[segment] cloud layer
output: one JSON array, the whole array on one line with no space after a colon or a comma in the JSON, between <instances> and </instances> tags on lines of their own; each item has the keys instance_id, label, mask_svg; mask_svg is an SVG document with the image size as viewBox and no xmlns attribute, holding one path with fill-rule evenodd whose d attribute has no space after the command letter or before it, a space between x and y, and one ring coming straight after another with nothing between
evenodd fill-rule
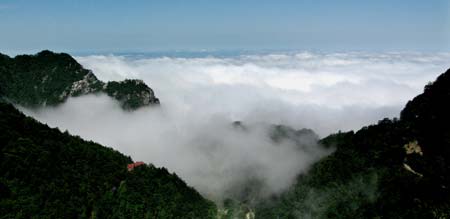
<instances>
[{"instance_id":1,"label":"cloud layer","mask_svg":"<svg viewBox=\"0 0 450 219\"><path fill-rule=\"evenodd\" d=\"M89 96L69 99L67 103L55 108L46 108L35 111L24 111L40 120L81 136L113 147L137 160L153 163L158 166L164 166L173 171L210 198L219 200L235 188L256 179L263 182L264 195L280 192L291 184L298 173L306 171L311 164L329 152L314 143L299 147L290 141L281 142L279 146L267 137L269 124L284 124L297 128L311 128L322 136L341 130L357 129L385 117L396 117L406 101L421 92L423 86L450 67L450 54L394 53L315 53L304 52L257 55L244 55L229 57L178 58L163 57L153 58L136 56L132 57L108 55L76 57L84 67L92 69L100 80L122 80L126 78L142 78L155 92L161 103L161 107L141 109L132 113L122 111L116 102L105 96ZM237 120L244 121L250 131L237 130L230 124Z\"/></svg>"},{"instance_id":2,"label":"cloud layer","mask_svg":"<svg viewBox=\"0 0 450 219\"><path fill-rule=\"evenodd\" d=\"M84 66L91 69L103 80L121 80L128 77L144 79L154 90L165 106L184 109L188 112L198 112L209 114L222 113L235 120L264 118L266 122L287 124L298 128L305 127L312 128L322 136L340 130L357 129L364 125L375 122L384 117L395 117L407 101L422 91L423 86L450 67L450 53L427 54L421 53L318 53L302 52L259 55L246 55L224 58L207 57L203 58L138 58L119 56L90 56L77 58Z\"/></svg>"}]
</instances>

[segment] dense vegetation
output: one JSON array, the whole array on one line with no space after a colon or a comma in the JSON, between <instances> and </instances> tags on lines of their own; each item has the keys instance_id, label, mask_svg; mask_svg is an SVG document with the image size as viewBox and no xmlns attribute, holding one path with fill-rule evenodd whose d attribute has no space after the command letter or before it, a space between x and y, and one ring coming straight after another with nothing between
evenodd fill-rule
<instances>
[{"instance_id":1,"label":"dense vegetation","mask_svg":"<svg viewBox=\"0 0 450 219\"><path fill-rule=\"evenodd\" d=\"M314 164L306 174L299 175L295 184L283 194L264 199L258 196L262 189L261 182L251 180L248 185L237 189L239 195L231 195L223 204L223 209L216 211L215 205L202 197L174 174L170 174L166 169L147 165L140 166L129 172L125 166L133 160L116 151L51 128L23 115L7 102L11 102L30 107L59 104L71 96L102 92L120 101L124 109L132 109L158 102L150 88L139 80L103 83L68 55L44 51L32 56L23 55L13 58L0 54L0 218L215 218L239 218L252 217L255 213L258 218L450 218L450 69L424 88L424 92L409 102L402 111L400 118L379 120L378 124L365 127L356 132L339 132L320 140L321 145L336 149L333 153ZM270 136L274 142L293 141L300 147L313 144L319 139L310 129L295 130L286 126L279 125L271 127ZM246 132L248 127L236 121L233 126Z\"/></svg>"},{"instance_id":2,"label":"dense vegetation","mask_svg":"<svg viewBox=\"0 0 450 219\"><path fill-rule=\"evenodd\" d=\"M126 79L126 80L119 82L112 81L107 83L104 90L109 96L113 97L123 103L123 107L127 109L135 109L141 106L151 104L158 104L159 100L155 97L153 91L141 80L134 80Z\"/></svg>"},{"instance_id":3,"label":"dense vegetation","mask_svg":"<svg viewBox=\"0 0 450 219\"><path fill-rule=\"evenodd\" d=\"M174 174L170 174L167 170L153 167L152 165L142 165L129 172L126 167L132 160L116 151L92 142L85 141L78 137L51 128L23 115L11 105L6 103L0 103L0 218L213 218L216 213L215 205L202 197Z\"/></svg>"},{"instance_id":4,"label":"dense vegetation","mask_svg":"<svg viewBox=\"0 0 450 219\"><path fill-rule=\"evenodd\" d=\"M33 55L20 55L13 58L0 54L0 93L7 97L9 101L28 107L33 107L47 105L55 105L63 102L69 97L74 96L78 96L91 93L104 93L120 101L122 107L126 109L134 109L151 104L158 104L159 100L155 96L152 89L140 80L126 80L122 82L111 82L105 83L97 79L95 75L89 70L85 69L69 55L64 53L54 53L50 51L43 51Z\"/></svg>"},{"instance_id":5,"label":"dense vegetation","mask_svg":"<svg viewBox=\"0 0 450 219\"><path fill-rule=\"evenodd\" d=\"M339 133L331 135L321 140L322 144L329 147L336 147L336 151L315 164L307 174L299 176L296 183L291 189L280 196L261 202L256 208L256 218L450 218L450 125L450 70L443 74L433 83L426 86L424 92L409 102L401 113L400 119L382 119L378 124L365 127L356 132Z\"/></svg>"}]
</instances>

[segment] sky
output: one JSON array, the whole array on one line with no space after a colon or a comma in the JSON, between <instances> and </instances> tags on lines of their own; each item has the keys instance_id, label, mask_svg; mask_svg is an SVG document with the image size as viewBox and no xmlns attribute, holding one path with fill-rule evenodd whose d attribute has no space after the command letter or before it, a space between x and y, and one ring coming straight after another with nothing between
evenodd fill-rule
<instances>
[{"instance_id":1,"label":"sky","mask_svg":"<svg viewBox=\"0 0 450 219\"><path fill-rule=\"evenodd\" d=\"M346 0L335 1L243 0L136 1L38 0L0 0L0 52L11 55L36 52L45 49L69 53L87 69L91 69L100 80L106 81L133 78L141 79L154 90L161 103L161 107L140 109L134 112L125 112L110 97L94 95L72 98L58 107L45 107L36 110L22 109L29 115L49 125L114 148L135 159L166 167L177 174L208 197L216 200L254 179L264 181L265 196L281 192L294 182L297 174L308 170L311 164L330 152L319 147L314 136L303 139L308 145L300 148L292 141L282 142L281 147L266 137L271 124L285 124L297 129L310 128L321 137L339 131L357 130L365 125L374 124L380 119L397 117L405 103L423 90L423 86L450 67L450 1L444 0L389 0L366 1ZM235 54L229 51L257 51L231 56L194 56L199 51L218 51L222 54ZM243 121L250 129L244 132L237 131L230 125L234 121ZM170 54L170 52L186 51L187 57L159 55L153 56L148 54Z\"/></svg>"},{"instance_id":2,"label":"sky","mask_svg":"<svg viewBox=\"0 0 450 219\"><path fill-rule=\"evenodd\" d=\"M0 0L0 52L11 54L35 52L44 49L74 53L104 53L190 50L194 51L211 50L303 50L328 51L450 51L450 3L445 0L400 0L358 1L354 0L332 1L317 0L313 1L289 0L270 1L262 0L243 0L211 1L207 0L177 1L141 1L101 0L95 1L43 0L39 1L9 0Z\"/></svg>"}]
</instances>

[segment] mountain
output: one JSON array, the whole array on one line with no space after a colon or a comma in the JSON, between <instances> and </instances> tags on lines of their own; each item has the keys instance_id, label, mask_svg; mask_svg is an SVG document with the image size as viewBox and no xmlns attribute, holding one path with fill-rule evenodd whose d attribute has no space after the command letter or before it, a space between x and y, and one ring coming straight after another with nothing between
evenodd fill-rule
<instances>
[{"instance_id":1,"label":"mountain","mask_svg":"<svg viewBox=\"0 0 450 219\"><path fill-rule=\"evenodd\" d=\"M0 218L255 218L450 218L450 70L439 76L436 81L425 86L424 92L408 102L400 114L400 118L385 119L356 131L335 133L320 140L320 145L329 148L334 148L334 152L318 161L305 173L299 175L294 185L282 194L267 198L258 196L262 188L260 181L252 181L230 192L231 199L224 200L223 209L217 211L216 206L187 185L176 175L150 164L139 165L128 171L126 166L134 161L114 150L49 127L25 116L14 108L9 102L31 107L63 103L68 97L94 93L105 93L121 102L123 109L132 109L158 102L151 89L141 81L133 80L106 83L99 81L91 71L84 69L69 55L44 51L32 56L17 56L13 58L0 54ZM275 142L292 141L301 148L314 143L320 138L311 130L305 129L297 130L281 125L274 125L269 128L270 139ZM245 132L251 128L237 120L232 127Z\"/></svg>"},{"instance_id":2,"label":"mountain","mask_svg":"<svg viewBox=\"0 0 450 219\"><path fill-rule=\"evenodd\" d=\"M298 176L296 184L286 192L269 200L262 201L255 207L256 218L440 218L450 218L450 71L449 69L434 81L425 87L424 92L408 102L402 111L399 119L383 119L376 124L365 127L356 132L340 132L329 136L321 140L322 144L328 147L335 147L336 151L313 165L309 172Z\"/></svg>"},{"instance_id":3,"label":"mountain","mask_svg":"<svg viewBox=\"0 0 450 219\"><path fill-rule=\"evenodd\" d=\"M13 58L0 53L0 95L7 99L13 103L22 105L26 107L34 107L50 105L56 105L62 103L70 97L74 97L94 93L104 93L120 102L123 109L131 110L153 104L159 104L159 100L155 96L154 91L141 80L132 80L128 79L120 82L103 82L97 79L93 72L84 68L74 59L70 55L63 53L55 53L45 50L34 55L19 55Z\"/></svg>"},{"instance_id":4,"label":"mountain","mask_svg":"<svg viewBox=\"0 0 450 219\"><path fill-rule=\"evenodd\" d=\"M114 150L55 129L42 124L31 118L24 115L8 103L0 103L0 218L178 218L214 218L217 211L213 203L205 199L196 191L185 183L177 175L169 173L165 168L157 168L150 164L137 166L131 171L127 170L127 165L133 162L130 157L124 155Z\"/></svg>"}]
</instances>

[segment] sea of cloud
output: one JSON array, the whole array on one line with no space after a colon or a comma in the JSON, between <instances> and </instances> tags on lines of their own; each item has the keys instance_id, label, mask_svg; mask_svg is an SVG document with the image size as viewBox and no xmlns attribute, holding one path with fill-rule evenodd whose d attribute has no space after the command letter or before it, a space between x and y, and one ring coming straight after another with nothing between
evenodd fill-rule
<instances>
[{"instance_id":1,"label":"sea of cloud","mask_svg":"<svg viewBox=\"0 0 450 219\"><path fill-rule=\"evenodd\" d=\"M414 52L388 53L368 53L362 52L330 53L290 52L283 53L237 55L227 57L209 56L192 58L180 57L161 57L98 55L75 57L84 67L93 70L99 79L106 81L133 78L143 79L155 92L161 103L160 107L143 108L134 112L125 112L109 97L92 95L70 99L59 107L48 107L33 111L24 109L26 113L48 124L109 146L129 155L135 160L141 160L163 166L176 173L206 196L219 201L233 188L250 180L257 179L263 181L265 196L282 191L292 184L297 174L306 171L311 164L330 152L315 144L300 148L290 141L275 144L267 135L269 124L284 124L297 129L310 127L322 137L339 130L357 129L386 117L396 117L406 102L422 91L423 86L450 67L450 53L418 53ZM238 119L248 126L250 131L238 130L230 124Z\"/></svg>"},{"instance_id":2,"label":"sea of cloud","mask_svg":"<svg viewBox=\"0 0 450 219\"><path fill-rule=\"evenodd\" d=\"M165 106L184 108L189 111L211 114L222 113L236 120L248 119L259 120L263 117L266 122L287 124L296 127L305 127L312 128L322 136L340 130L357 129L364 125L372 123L384 117L398 116L401 109L407 101L422 91L423 86L450 67L450 53L365 53L361 52L343 53L321 53L301 52L258 55L246 55L222 58L209 57L199 58L137 58L121 56L90 56L80 57L76 59L86 67L92 69L101 80L121 80L125 78L141 78L152 87Z\"/></svg>"}]
</instances>

